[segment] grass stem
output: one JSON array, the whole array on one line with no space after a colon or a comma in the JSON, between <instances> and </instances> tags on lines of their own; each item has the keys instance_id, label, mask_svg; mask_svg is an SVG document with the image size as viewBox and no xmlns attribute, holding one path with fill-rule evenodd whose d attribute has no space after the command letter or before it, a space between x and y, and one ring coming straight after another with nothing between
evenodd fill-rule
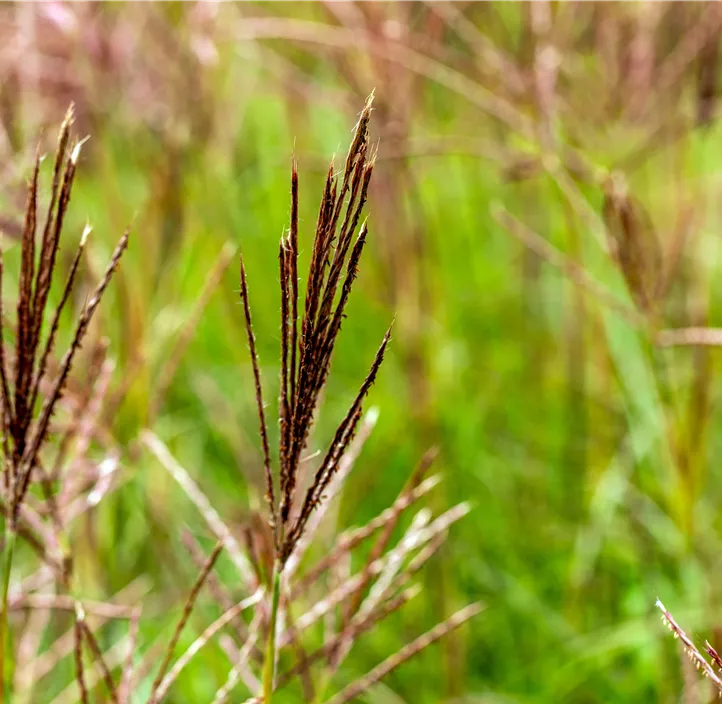
<instances>
[{"instance_id":1,"label":"grass stem","mask_svg":"<svg viewBox=\"0 0 722 704\"><path fill-rule=\"evenodd\" d=\"M278 561L274 563L273 578L273 587L270 620L263 675L263 700L264 704L271 704L272 699L275 669L276 649L276 634L277 616L280 599L280 575L281 569Z\"/></svg>"},{"instance_id":2,"label":"grass stem","mask_svg":"<svg viewBox=\"0 0 722 704\"><path fill-rule=\"evenodd\" d=\"M9 701L9 691L6 691L5 684L5 670L8 611L8 596L10 579L15 543L16 531L11 528L6 528L3 565L3 580L2 609L0 613L0 703L4 704L6 700Z\"/></svg>"}]
</instances>

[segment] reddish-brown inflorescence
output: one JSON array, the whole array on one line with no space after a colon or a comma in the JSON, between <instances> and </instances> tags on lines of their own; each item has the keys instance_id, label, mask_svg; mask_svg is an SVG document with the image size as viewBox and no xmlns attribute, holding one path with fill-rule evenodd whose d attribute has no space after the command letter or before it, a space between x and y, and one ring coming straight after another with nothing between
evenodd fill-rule
<instances>
[{"instance_id":1,"label":"reddish-brown inflorescence","mask_svg":"<svg viewBox=\"0 0 722 704\"><path fill-rule=\"evenodd\" d=\"M244 267L241 259L241 293L256 388L256 396L261 432L270 520L275 533L277 557L282 565L287 561L301 537L312 513L318 505L354 435L360 419L363 401L375 379L390 338L390 328L385 335L368 374L344 419L340 423L330 446L300 504L296 507L298 474L301 455L306 445L321 391L327 379L334 349L368 233L365 222L356 236L367 195L375 159L369 143L368 128L373 100L371 95L361 113L340 180L334 173L333 162L329 168L318 217L308 276L304 312L299 334L298 307L298 175L295 159L292 165L291 188L291 221L288 233L282 237L279 249L281 293L281 395L279 403L280 430L279 451L279 499L276 503L268 440L268 434Z\"/></svg>"}]
</instances>

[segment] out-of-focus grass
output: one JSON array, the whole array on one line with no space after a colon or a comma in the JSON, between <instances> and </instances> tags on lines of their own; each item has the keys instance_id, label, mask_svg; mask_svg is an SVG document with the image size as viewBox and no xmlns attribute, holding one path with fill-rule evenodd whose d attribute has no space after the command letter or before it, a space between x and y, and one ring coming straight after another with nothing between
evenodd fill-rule
<instances>
[{"instance_id":1,"label":"out-of-focus grass","mask_svg":"<svg viewBox=\"0 0 722 704\"><path fill-rule=\"evenodd\" d=\"M339 684L366 670L457 605L481 597L489 607L462 635L416 658L365 697L375 702L435 702L453 694L471 702L599 702L676 701L681 688L678 658L652 610L657 594L691 627L717 633L719 554L719 435L714 352L653 349L649 338L519 245L494 220L489 206L498 203L585 266L626 301L623 281L597 243L602 194L596 189L580 190L582 213L575 213L556 182L543 176L518 184L504 182L498 161L478 155L502 130L472 102L438 85L423 83L409 119L409 136L429 154L410 154L399 168L391 127L381 136L378 172L400 190L375 189L371 195L369 252L351 306L365 314L351 314L341 336L317 434L324 439L342 413L389 317L398 316L395 339L371 397L382 413L341 502L339 524L362 523L385 507L427 445L439 444L446 501L472 499L477 509L453 531L449 548L414 604L363 639L337 676ZM78 233L86 216L94 225L92 265L100 266L125 223L133 222L134 239L101 316L119 364L118 384L129 383L112 431L122 443L131 443L146 424L160 370L225 242L244 249L265 382L277 385L278 302L276 244L288 218L289 158L294 148L300 164L302 257L307 255L326 158L347 140L348 115L327 98L336 90L354 105L328 56L271 43L278 57L302 69L307 93L301 96L280 79L265 45L236 42L229 28L217 43L217 62L204 78L204 110L214 116L214 128L202 143L166 131L129 121L122 92L93 130L70 215ZM260 502L261 470L251 383L238 300L237 268L234 262L205 309L153 426L230 523L240 524ZM127 484L99 509L92 542L77 534L79 579L84 593L114 593L138 573L149 577L151 594L142 632L146 642L172 627L167 605L182 596L194 572L179 539L181 528L202 531L201 521L182 493L147 455L128 453ZM718 126L659 146L629 177L631 191L647 208L660 237L669 234L679 206L689 199L695 211L692 246L684 261L685 291L675 305L678 324L697 298L709 300L708 322L719 316L719 231L716 167L722 152ZM611 169L645 129L610 116L606 124L573 124L580 132L593 133L586 155L599 167ZM209 701L228 669L224 653L211 645L181 678L172 695L175 702ZM492 39L513 54L525 20L521 8L496 4L478 13ZM595 102L594 67L585 75L580 62L559 90L573 105ZM704 364L712 365L705 387L711 401L702 420L693 418L694 373ZM360 93L376 87L382 106L398 99L373 70L357 71ZM415 236L423 243L415 262L394 260L394 241ZM670 454L671 437L688 437L690 463L683 468ZM181 647L211 619L212 606L196 612ZM70 665L46 679L49 696L69 683ZM281 14L325 17L323 10L287 6ZM567 114L557 126L562 141L571 129ZM530 146L515 134L499 144ZM301 701L291 691L278 701ZM462 148L442 146L455 137Z\"/></svg>"}]
</instances>

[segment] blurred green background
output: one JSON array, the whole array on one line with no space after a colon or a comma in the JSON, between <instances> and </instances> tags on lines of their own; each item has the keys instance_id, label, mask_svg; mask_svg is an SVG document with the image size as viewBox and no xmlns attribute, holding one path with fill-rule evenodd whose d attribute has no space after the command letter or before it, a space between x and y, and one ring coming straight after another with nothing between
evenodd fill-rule
<instances>
[{"instance_id":1,"label":"blurred green background","mask_svg":"<svg viewBox=\"0 0 722 704\"><path fill-rule=\"evenodd\" d=\"M393 343L369 400L381 413L345 490L335 521L342 527L363 523L391 503L423 451L437 444L444 481L432 500L436 510L468 498L476 508L451 531L447 546L422 576L423 592L408 608L361 640L337 676L338 686L350 682L420 632L474 599L487 607L471 624L398 670L363 698L373 704L462 702L706 702L710 694L692 676L653 608L657 596L698 639L721 645L719 386L715 347L656 345L658 329L714 325L720 318L720 130L716 121L721 11L712 3L157 3L3 4L0 109L4 230L21 216L25 183L38 137L48 146L70 100L76 104L78 132L89 134L68 219L68 238L78 237L86 218L94 227L88 267L97 274L127 223L132 225L132 244L98 317L117 365L107 427L123 452L124 483L73 536L79 582L87 595L109 596L142 574L149 593L142 632L146 644L168 630L197 571L180 540L184 527L205 534L197 512L152 456L134 446L139 432L148 426L162 438L231 525L240 527L261 504L262 473L251 374L238 295L237 249L243 250L268 401L276 398L279 330L277 244L289 217L290 157L299 160L302 259L306 263L325 171L332 153L342 158L364 98L376 89L372 133L380 148L369 200L369 243L334 361L315 438L325 444L364 376L389 321L396 319ZM222 649L206 648L172 693L173 702L209 702L229 668ZM646 275L666 284L653 311L640 309L618 253L627 246ZM604 209L613 172L637 225L617 234ZM52 701L73 678L69 661L42 680L37 701ZM185 645L211 621L214 605L203 602L192 618ZM527 246L514 235L515 222L533 231ZM292 688L278 702L301 701ZM228 263L217 281L210 272Z\"/></svg>"}]
</instances>

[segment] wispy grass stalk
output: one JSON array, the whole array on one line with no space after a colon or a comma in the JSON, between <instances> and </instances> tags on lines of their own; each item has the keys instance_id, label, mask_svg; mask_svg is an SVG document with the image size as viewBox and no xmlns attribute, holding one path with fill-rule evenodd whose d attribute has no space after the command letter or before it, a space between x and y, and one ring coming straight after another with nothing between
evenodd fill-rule
<instances>
[{"instance_id":1,"label":"wispy grass stalk","mask_svg":"<svg viewBox=\"0 0 722 704\"><path fill-rule=\"evenodd\" d=\"M390 656L366 675L354 683L348 686L329 700L327 704L343 704L353 700L403 663L435 642L442 638L482 611L482 606L478 604L472 604L457 612L444 622L439 624L401 649L396 653Z\"/></svg>"}]
</instances>

